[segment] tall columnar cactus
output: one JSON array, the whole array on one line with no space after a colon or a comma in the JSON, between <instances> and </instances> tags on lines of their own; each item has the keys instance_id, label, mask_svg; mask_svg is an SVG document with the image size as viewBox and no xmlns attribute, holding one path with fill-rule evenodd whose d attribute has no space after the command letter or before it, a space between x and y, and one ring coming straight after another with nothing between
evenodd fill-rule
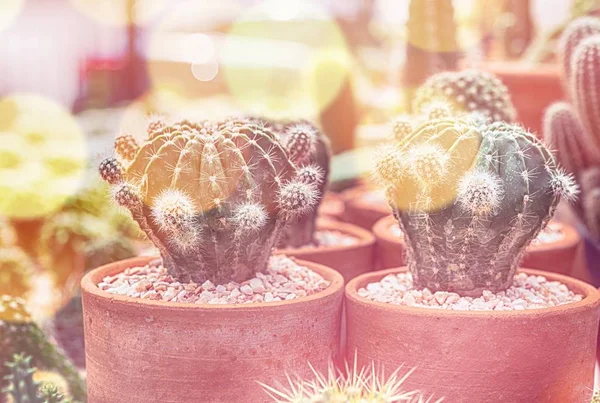
<instances>
[{"instance_id":1,"label":"tall columnar cactus","mask_svg":"<svg viewBox=\"0 0 600 403\"><path fill-rule=\"evenodd\" d=\"M391 147L388 154L378 164L381 179L387 187L388 199L405 237L410 270L416 287L426 287L433 291L441 290L457 292L466 295L479 295L484 289L500 291L510 286L522 252L529 243L548 222L561 196L574 197L577 190L571 178L556 166L553 156L540 141L520 127L497 121L481 130L467 120L448 118L426 122Z\"/></svg>"},{"instance_id":2,"label":"tall columnar cactus","mask_svg":"<svg viewBox=\"0 0 600 403\"><path fill-rule=\"evenodd\" d=\"M40 382L36 379L36 370L31 363L32 357L21 354L15 354L10 362L5 363L9 373L5 378L9 385L3 389L4 396L12 403L66 403L72 401L63 395L54 384L47 382Z\"/></svg>"},{"instance_id":3,"label":"tall columnar cactus","mask_svg":"<svg viewBox=\"0 0 600 403\"><path fill-rule=\"evenodd\" d=\"M409 110L412 106L411 102L414 91L431 75L441 71L454 70L458 67L458 61L460 52L456 32L456 25L454 19L454 8L451 0L411 0L407 25L406 61L403 76L403 82L405 89L406 105Z\"/></svg>"},{"instance_id":4,"label":"tall columnar cactus","mask_svg":"<svg viewBox=\"0 0 600 403\"><path fill-rule=\"evenodd\" d=\"M161 252L163 262L169 273L180 280L201 283L207 280L217 283L246 280L256 272L265 270L273 247L277 242L286 224L311 210L315 204L319 178L305 174L297 165L313 147L311 138L301 135L289 139L285 148L273 132L264 127L242 120L230 119L220 123L183 121L172 124L162 123L157 130L152 127L147 140L137 148L133 159L125 159L126 153L117 152L117 157L104 160L100 166L101 177L114 186L114 197L118 204L127 208L143 230Z\"/></svg>"},{"instance_id":5,"label":"tall columnar cactus","mask_svg":"<svg viewBox=\"0 0 600 403\"><path fill-rule=\"evenodd\" d=\"M558 57L563 70L563 81L568 88L572 74L572 57L576 48L580 45L582 41L591 36L600 34L600 21L598 18L585 16L577 19L568 26L560 38L558 45Z\"/></svg>"},{"instance_id":6,"label":"tall columnar cactus","mask_svg":"<svg viewBox=\"0 0 600 403\"><path fill-rule=\"evenodd\" d=\"M579 46L574 51L571 63L571 76L570 81L571 97L584 127L593 138L596 143L600 142L600 35L596 35L583 40Z\"/></svg>"},{"instance_id":7,"label":"tall columnar cactus","mask_svg":"<svg viewBox=\"0 0 600 403\"><path fill-rule=\"evenodd\" d=\"M32 357L32 365L44 370L56 372L62 376L67 383L70 395L76 400L85 401L86 391L84 382L76 369L60 350L49 339L33 320L22 299L4 295L0 299L0 362L8 362L14 354L25 354ZM4 367L0 367L0 383L4 375Z\"/></svg>"},{"instance_id":8,"label":"tall columnar cactus","mask_svg":"<svg viewBox=\"0 0 600 403\"><path fill-rule=\"evenodd\" d=\"M544 116L543 128L544 134L544 142L555 150L555 156L562 165L569 173L576 174L592 166L600 164L600 150L597 145L582 126L572 106L564 102L560 102L554 104L549 107Z\"/></svg>"},{"instance_id":9,"label":"tall columnar cactus","mask_svg":"<svg viewBox=\"0 0 600 403\"><path fill-rule=\"evenodd\" d=\"M512 103L508 89L501 80L491 73L478 70L471 69L458 72L441 72L429 78L416 92L414 100L414 110L422 114L433 103L443 102L451 106L455 113L467 113L476 112L494 121L514 122L516 115L516 111Z\"/></svg>"}]
</instances>

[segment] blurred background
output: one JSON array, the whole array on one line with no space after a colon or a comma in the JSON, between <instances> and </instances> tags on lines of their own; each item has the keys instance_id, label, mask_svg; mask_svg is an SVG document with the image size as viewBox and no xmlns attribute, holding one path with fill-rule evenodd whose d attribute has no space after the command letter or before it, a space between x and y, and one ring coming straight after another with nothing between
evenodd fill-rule
<instances>
[{"instance_id":1,"label":"blurred background","mask_svg":"<svg viewBox=\"0 0 600 403\"><path fill-rule=\"evenodd\" d=\"M232 115L252 115L275 119L309 119L317 122L330 139L335 153L331 188L338 192L366 176L370 168L372 148L390 136L390 120L399 114L410 113L411 94L427 77L439 71L475 66L499 72L556 70L555 42L567 23L578 16L597 13L598 1L562 0L182 0L0 0L0 293L24 299L39 323L46 323L77 365L83 366L83 347L78 283L85 270L141 253L153 253L136 226L107 200L108 189L96 177L97 162L109 155L115 137L124 133L143 138L148 117L159 115L197 119L217 119ZM539 115L524 123L534 130L539 129ZM529 104L533 91L520 100ZM0 323L7 320L0 310Z\"/></svg>"}]
</instances>

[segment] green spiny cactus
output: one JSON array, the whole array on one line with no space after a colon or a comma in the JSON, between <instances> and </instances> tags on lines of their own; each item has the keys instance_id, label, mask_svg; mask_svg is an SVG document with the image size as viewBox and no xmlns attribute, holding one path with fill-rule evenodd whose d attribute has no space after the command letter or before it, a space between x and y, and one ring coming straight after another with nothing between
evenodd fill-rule
<instances>
[{"instance_id":1,"label":"green spiny cactus","mask_svg":"<svg viewBox=\"0 0 600 403\"><path fill-rule=\"evenodd\" d=\"M0 299L0 362L8 362L14 354L25 354L32 357L32 364L41 369L55 372L61 375L67 383L70 395L76 400L85 401L86 392L85 384L76 369L55 344L51 342L41 329L32 319L30 314L25 305L25 300L4 295ZM0 375L4 375L4 369L0 367Z\"/></svg>"},{"instance_id":2,"label":"green spiny cactus","mask_svg":"<svg viewBox=\"0 0 600 403\"><path fill-rule=\"evenodd\" d=\"M483 290L502 291L510 286L522 252L546 224L552 215L561 195L571 198L575 196L577 189L570 176L556 166L553 156L540 141L520 127L501 122L494 123L481 130L467 120L449 118L425 122L411 134L390 147L389 152L378 164L379 176L387 188L388 199L405 237L410 270L416 287L426 287L433 291L453 291L465 295L479 295Z\"/></svg>"},{"instance_id":3,"label":"green spiny cactus","mask_svg":"<svg viewBox=\"0 0 600 403\"><path fill-rule=\"evenodd\" d=\"M305 177L297 166L312 148L304 135L287 142L285 148L274 133L264 127L242 120L230 119L219 123L182 121L174 124L162 124L157 131L152 127L147 140L141 145L131 161L119 154L100 163L100 173L104 180L114 186L114 197L118 204L128 209L141 228L160 251L165 266L171 275L182 281L201 283L207 280L217 283L246 280L256 272L265 270L273 247L277 242L286 224L311 211L314 207L318 193L317 185Z\"/></svg>"},{"instance_id":4,"label":"green spiny cactus","mask_svg":"<svg viewBox=\"0 0 600 403\"><path fill-rule=\"evenodd\" d=\"M382 369L377 369L373 363L370 368L363 367L359 370L356 365L352 367L346 366L345 372L338 369L331 363L326 374L322 374L311 367L314 376L313 380L297 379L288 376L289 387L276 387L260 384L268 396L278 403L307 403L311 402L330 403L393 403L399 402L416 403L441 403L443 399L426 398L421 391L407 391L402 385L415 369L409 370L403 375L400 368L387 376Z\"/></svg>"},{"instance_id":5,"label":"green spiny cactus","mask_svg":"<svg viewBox=\"0 0 600 403\"><path fill-rule=\"evenodd\" d=\"M558 53L559 61L562 67L564 84L568 87L571 79L572 57L576 48L580 45L582 41L591 36L600 34L600 19L586 16L577 19L567 26L567 27L561 36L558 45Z\"/></svg>"},{"instance_id":6,"label":"green spiny cactus","mask_svg":"<svg viewBox=\"0 0 600 403\"><path fill-rule=\"evenodd\" d=\"M301 247L315 242L316 222L318 215L318 210L326 191L330 171L331 149L328 138L315 126L307 121L277 123L261 119L260 122L266 127L274 131L286 148L294 148L293 142L301 141L307 144L306 150L301 158L294 158L299 169L298 175L304 182L316 184L318 192L316 196L315 208L296 219L288 225L279 242L279 247Z\"/></svg>"},{"instance_id":7,"label":"green spiny cactus","mask_svg":"<svg viewBox=\"0 0 600 403\"><path fill-rule=\"evenodd\" d=\"M573 54L571 63L570 94L582 123L587 132L591 135L596 143L600 142L600 110L598 106L600 102L599 80L600 76L600 35L596 35L583 40L575 50Z\"/></svg>"},{"instance_id":8,"label":"green spiny cactus","mask_svg":"<svg viewBox=\"0 0 600 403\"><path fill-rule=\"evenodd\" d=\"M600 164L600 150L595 142L590 137L582 126L573 108L568 103L562 102L551 105L545 113L543 125L544 140L548 146L552 147L555 151L555 156L561 164L569 173L576 174L592 166Z\"/></svg>"},{"instance_id":9,"label":"green spiny cactus","mask_svg":"<svg viewBox=\"0 0 600 403\"><path fill-rule=\"evenodd\" d=\"M407 23L406 63L404 69L403 78L407 110L411 111L412 103L412 98L415 90L431 75L441 71L454 70L458 67L459 52L454 17L454 8L451 0L411 0L409 8L409 17Z\"/></svg>"},{"instance_id":10,"label":"green spiny cactus","mask_svg":"<svg viewBox=\"0 0 600 403\"><path fill-rule=\"evenodd\" d=\"M12 403L69 403L72 401L60 392L56 386L48 382L39 382L35 380L36 370L31 363L32 357L21 354L15 354L11 361L5 363L9 373L5 376L5 380L8 381L8 386L1 390Z\"/></svg>"},{"instance_id":11,"label":"green spiny cactus","mask_svg":"<svg viewBox=\"0 0 600 403\"><path fill-rule=\"evenodd\" d=\"M425 113L430 105L441 102L450 106L455 113L467 113L476 112L494 121L514 122L516 116L516 112L511 100L508 90L501 80L491 73L478 70L471 69L458 72L441 72L431 77L418 89L414 99L414 110L419 113Z\"/></svg>"}]
</instances>

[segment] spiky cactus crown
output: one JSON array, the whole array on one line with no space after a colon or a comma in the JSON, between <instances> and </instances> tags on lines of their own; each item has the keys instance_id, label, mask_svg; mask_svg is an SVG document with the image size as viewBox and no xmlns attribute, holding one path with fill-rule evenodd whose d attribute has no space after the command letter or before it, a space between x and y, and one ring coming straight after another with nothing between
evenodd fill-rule
<instances>
[{"instance_id":1,"label":"spiky cactus crown","mask_svg":"<svg viewBox=\"0 0 600 403\"><path fill-rule=\"evenodd\" d=\"M441 72L430 77L418 90L415 95L413 107L416 112L421 113L426 112L431 105L440 102L450 105L455 113L464 113L477 112L494 121L514 122L516 115L516 111L512 103L507 87L492 73L473 69L456 72Z\"/></svg>"},{"instance_id":2,"label":"spiky cactus crown","mask_svg":"<svg viewBox=\"0 0 600 403\"><path fill-rule=\"evenodd\" d=\"M265 270L271 252L286 224L314 208L318 192L316 183L312 183L296 166L306 158L306 150L311 149L310 138L303 137L301 141L282 144L274 133L267 128L245 120L229 119L222 122L195 122L184 121L173 124L152 124L146 141L135 148L128 140L127 145L137 149L133 159L126 159L130 152L118 152L116 157L104 161L100 167L101 176L114 186L114 197L119 204L129 209L141 228L161 252L163 263L171 274L180 280L201 283L207 280L217 283L246 280L256 272Z\"/></svg>"},{"instance_id":3,"label":"spiky cactus crown","mask_svg":"<svg viewBox=\"0 0 600 403\"><path fill-rule=\"evenodd\" d=\"M576 192L576 187L569 176L556 166L553 156L540 141L520 127L499 122L480 129L467 120L448 118L428 122L415 129L412 134L392 145L386 160L379 161L380 178L387 188L388 199L406 239L410 268L415 286L438 290L452 291L467 295L478 295L485 289L500 291L510 286L522 251L549 220L561 195L572 197Z\"/></svg>"}]
</instances>

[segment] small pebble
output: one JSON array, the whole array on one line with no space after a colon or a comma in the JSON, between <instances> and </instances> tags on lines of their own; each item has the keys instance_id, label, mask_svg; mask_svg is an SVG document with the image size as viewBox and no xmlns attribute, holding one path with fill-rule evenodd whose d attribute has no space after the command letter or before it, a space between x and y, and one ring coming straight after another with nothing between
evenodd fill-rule
<instances>
[{"instance_id":1,"label":"small pebble","mask_svg":"<svg viewBox=\"0 0 600 403\"><path fill-rule=\"evenodd\" d=\"M440 291L433 293L428 289L419 290L413 288L412 277L409 273L400 273L396 275L387 275L378 282L370 283L358 290L358 295L369 300L399 305L429 307L433 308L463 311L502 310L519 310L545 308L581 301L583 297L570 291L566 285L555 281L549 281L543 276L531 276L524 273L517 273L514 277L513 285L505 291L495 293L485 289L480 297L461 297L458 293Z\"/></svg>"}]
</instances>

